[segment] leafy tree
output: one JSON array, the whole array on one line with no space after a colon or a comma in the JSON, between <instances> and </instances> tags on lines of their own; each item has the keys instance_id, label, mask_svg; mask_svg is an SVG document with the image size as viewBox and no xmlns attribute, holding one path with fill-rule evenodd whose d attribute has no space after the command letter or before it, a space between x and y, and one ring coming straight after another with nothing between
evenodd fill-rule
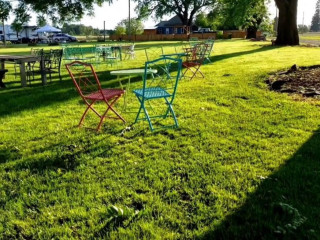
<instances>
[{"instance_id":1,"label":"leafy tree","mask_svg":"<svg viewBox=\"0 0 320 240\"><path fill-rule=\"evenodd\" d=\"M138 35L142 34L144 30L144 26L141 21L142 20L136 19L138 18L134 18L130 20L130 33L129 30L129 23L128 19L125 19L121 21L121 22L117 24L117 26L115 30L117 33L117 30L120 34L124 34L123 31L125 31L125 34L132 35Z\"/></svg>"},{"instance_id":2,"label":"leafy tree","mask_svg":"<svg viewBox=\"0 0 320 240\"><path fill-rule=\"evenodd\" d=\"M275 2L279 10L279 17L277 33L276 45L299 45L299 39L297 23L297 12L298 0L275 0ZM241 2L242 7L246 7L255 2L257 2L257 0L238 0L233 2ZM239 6L240 11L241 10L241 6Z\"/></svg>"},{"instance_id":3,"label":"leafy tree","mask_svg":"<svg viewBox=\"0 0 320 240\"><path fill-rule=\"evenodd\" d=\"M314 9L316 9L315 14L314 14L312 19L311 26L310 30L314 32L316 32L320 31L320 0L318 0L316 4L316 8Z\"/></svg>"},{"instance_id":4,"label":"leafy tree","mask_svg":"<svg viewBox=\"0 0 320 240\"><path fill-rule=\"evenodd\" d=\"M46 19L44 15L38 15L37 18L37 26L38 26L42 27L46 25L47 23Z\"/></svg>"},{"instance_id":5,"label":"leafy tree","mask_svg":"<svg viewBox=\"0 0 320 240\"><path fill-rule=\"evenodd\" d=\"M5 46L6 44L6 40L5 25L5 21L7 20L12 9L12 7L10 3L9 2L0 0L0 20L2 21L3 25L3 37L4 35L3 40Z\"/></svg>"},{"instance_id":6,"label":"leafy tree","mask_svg":"<svg viewBox=\"0 0 320 240\"><path fill-rule=\"evenodd\" d=\"M222 5L220 4L216 4L212 10L207 14L204 12L200 12L195 18L195 25L205 28L209 28L213 30L217 30L218 28L222 26L224 20L224 16L225 15L221 14Z\"/></svg>"},{"instance_id":7,"label":"leafy tree","mask_svg":"<svg viewBox=\"0 0 320 240\"><path fill-rule=\"evenodd\" d=\"M82 24L69 24L65 23L62 28L61 30L66 33L68 33L72 35L83 35L87 36L92 35L98 35L100 34L100 30L99 29L95 29L90 26L86 26Z\"/></svg>"},{"instance_id":8,"label":"leafy tree","mask_svg":"<svg viewBox=\"0 0 320 240\"><path fill-rule=\"evenodd\" d=\"M31 17L30 16L28 13L28 8L24 3L20 3L16 9L14 9L15 18L12 24L11 23L12 28L16 31L17 35L17 38L19 38L19 34L23 28L23 25L29 21Z\"/></svg>"},{"instance_id":9,"label":"leafy tree","mask_svg":"<svg viewBox=\"0 0 320 240\"><path fill-rule=\"evenodd\" d=\"M115 29L115 34L118 35L124 35L126 32L126 28L124 26L118 25L117 25Z\"/></svg>"},{"instance_id":10,"label":"leafy tree","mask_svg":"<svg viewBox=\"0 0 320 240\"><path fill-rule=\"evenodd\" d=\"M36 0L38 1L32 0L19 0L19 2L29 6L33 11L49 16L54 23L75 20L79 20L86 14L90 15L94 15L94 3L101 7L104 2L112 3L112 0L76 0L72 1L58 0Z\"/></svg>"},{"instance_id":11,"label":"leafy tree","mask_svg":"<svg viewBox=\"0 0 320 240\"><path fill-rule=\"evenodd\" d=\"M243 28L247 29L248 35L247 33L247 38L256 38L256 33L260 26L268 17L267 9L265 0L254 0L256 1L248 0L250 1L244 0L240 1L228 0L224 0L224 8L223 10L226 16L225 21L225 25L229 26L229 28L236 25L236 28Z\"/></svg>"},{"instance_id":12,"label":"leafy tree","mask_svg":"<svg viewBox=\"0 0 320 240\"><path fill-rule=\"evenodd\" d=\"M187 26L191 26L195 16L198 12L205 8L212 8L216 4L216 0L173 0L169 1L165 0L133 0L138 3L137 8L140 18L148 17L152 14L157 18L161 18L165 15L175 14L179 17L183 24Z\"/></svg>"}]
</instances>

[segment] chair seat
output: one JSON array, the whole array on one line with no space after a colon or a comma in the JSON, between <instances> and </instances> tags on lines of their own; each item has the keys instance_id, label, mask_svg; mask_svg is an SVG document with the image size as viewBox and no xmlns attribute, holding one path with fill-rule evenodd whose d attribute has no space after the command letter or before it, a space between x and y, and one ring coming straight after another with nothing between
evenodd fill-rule
<instances>
[{"instance_id":1,"label":"chair seat","mask_svg":"<svg viewBox=\"0 0 320 240\"><path fill-rule=\"evenodd\" d=\"M194 61L186 61L188 62L183 62L182 64L183 66L189 68L187 67L192 67L200 65L202 65L198 62Z\"/></svg>"},{"instance_id":2,"label":"chair seat","mask_svg":"<svg viewBox=\"0 0 320 240\"><path fill-rule=\"evenodd\" d=\"M114 98L115 96L119 96L124 94L125 91L120 89L102 89L102 94L101 91L98 91L85 96L86 99L95 100L103 100L104 98L108 100Z\"/></svg>"},{"instance_id":3,"label":"chair seat","mask_svg":"<svg viewBox=\"0 0 320 240\"><path fill-rule=\"evenodd\" d=\"M164 98L172 96L164 89L159 87L155 87L153 88L146 88L145 91L144 96L143 93L143 89L134 90L133 92L138 96L142 96L143 98L143 95L145 99L149 99Z\"/></svg>"}]
</instances>

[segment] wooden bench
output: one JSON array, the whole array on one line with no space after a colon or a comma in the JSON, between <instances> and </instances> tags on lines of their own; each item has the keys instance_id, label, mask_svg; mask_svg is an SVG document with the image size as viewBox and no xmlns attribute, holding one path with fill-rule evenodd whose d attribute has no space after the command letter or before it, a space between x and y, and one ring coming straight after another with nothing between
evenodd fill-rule
<instances>
[{"instance_id":1,"label":"wooden bench","mask_svg":"<svg viewBox=\"0 0 320 240\"><path fill-rule=\"evenodd\" d=\"M6 69L0 69L0 88L5 88L5 84L3 83L3 79L5 75L6 71L7 72L9 71Z\"/></svg>"}]
</instances>

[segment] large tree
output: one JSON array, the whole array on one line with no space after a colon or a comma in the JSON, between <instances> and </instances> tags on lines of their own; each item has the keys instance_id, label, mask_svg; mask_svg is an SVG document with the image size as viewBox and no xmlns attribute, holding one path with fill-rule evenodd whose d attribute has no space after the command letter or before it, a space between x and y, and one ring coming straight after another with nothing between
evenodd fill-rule
<instances>
[{"instance_id":1,"label":"large tree","mask_svg":"<svg viewBox=\"0 0 320 240\"><path fill-rule=\"evenodd\" d=\"M144 17L149 16L152 14L157 18L161 18L166 15L174 14L178 16L184 25L191 26L195 16L197 14L204 8L210 8L214 6L217 0L169 0L171 1L165 0L133 0L138 3L137 7L140 17Z\"/></svg>"},{"instance_id":2,"label":"large tree","mask_svg":"<svg viewBox=\"0 0 320 240\"><path fill-rule=\"evenodd\" d=\"M17 37L18 38L19 38L19 34L22 30L23 29L23 25L29 21L31 17L29 14L29 10L27 5L21 2L22 3L19 3L18 7L14 9L15 18L12 24L11 23L12 28L16 31ZM21 40L22 42L22 39Z\"/></svg>"},{"instance_id":3,"label":"large tree","mask_svg":"<svg viewBox=\"0 0 320 240\"><path fill-rule=\"evenodd\" d=\"M299 39L297 23L297 12L298 0L275 0L277 6L279 10L278 32L277 34L276 45L299 45Z\"/></svg>"},{"instance_id":4,"label":"large tree","mask_svg":"<svg viewBox=\"0 0 320 240\"><path fill-rule=\"evenodd\" d=\"M230 27L235 26L247 29L248 35L247 33L247 38L256 38L256 33L260 26L268 17L267 8L266 6L267 0L244 0L240 1L228 0L220 0L225 4L223 9L225 17L225 25Z\"/></svg>"},{"instance_id":5,"label":"large tree","mask_svg":"<svg viewBox=\"0 0 320 240\"><path fill-rule=\"evenodd\" d=\"M0 0L0 20L2 21L3 27L3 41L5 46L6 44L6 38L5 25L5 21L7 20L12 9L12 7L10 3L9 2Z\"/></svg>"},{"instance_id":6,"label":"large tree","mask_svg":"<svg viewBox=\"0 0 320 240\"><path fill-rule=\"evenodd\" d=\"M94 15L94 3L101 7L104 2L112 3L112 0L36 0L38 1L32 0L19 0L20 3L24 3L37 13L43 14L49 16L55 22L63 22L73 20L80 20L85 14Z\"/></svg>"}]
</instances>

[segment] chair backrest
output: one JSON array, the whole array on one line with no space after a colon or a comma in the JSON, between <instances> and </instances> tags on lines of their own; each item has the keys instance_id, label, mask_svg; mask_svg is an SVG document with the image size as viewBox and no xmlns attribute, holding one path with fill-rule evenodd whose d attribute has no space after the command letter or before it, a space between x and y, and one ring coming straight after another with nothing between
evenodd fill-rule
<instances>
[{"instance_id":1,"label":"chair backrest","mask_svg":"<svg viewBox=\"0 0 320 240\"><path fill-rule=\"evenodd\" d=\"M37 48L31 48L31 50L30 54L33 56L41 56L42 52L43 54L43 49Z\"/></svg>"},{"instance_id":2,"label":"chair backrest","mask_svg":"<svg viewBox=\"0 0 320 240\"><path fill-rule=\"evenodd\" d=\"M214 40L212 39L208 39L208 41L207 39L205 43L207 44L209 49L208 50L208 56L207 56L208 58L213 50L214 44Z\"/></svg>"},{"instance_id":3,"label":"chair backrest","mask_svg":"<svg viewBox=\"0 0 320 240\"><path fill-rule=\"evenodd\" d=\"M67 59L83 59L83 55L81 47L66 47L68 48L64 48L64 58Z\"/></svg>"},{"instance_id":4,"label":"chair backrest","mask_svg":"<svg viewBox=\"0 0 320 240\"><path fill-rule=\"evenodd\" d=\"M165 89L171 96L173 101L174 96L175 96L179 80L181 76L182 60L180 59L166 57L162 57L155 60L146 62L145 65L145 71L143 83L143 97L145 92L153 89L155 91L160 88Z\"/></svg>"},{"instance_id":5,"label":"chair backrest","mask_svg":"<svg viewBox=\"0 0 320 240\"><path fill-rule=\"evenodd\" d=\"M55 50L50 50L50 64L51 64L50 68L53 69L60 69L61 65L62 58L63 52L63 50L59 49L53 49Z\"/></svg>"},{"instance_id":6,"label":"chair backrest","mask_svg":"<svg viewBox=\"0 0 320 240\"><path fill-rule=\"evenodd\" d=\"M208 53L209 47L209 45L205 43L199 43L194 46L195 47L187 48L185 49L186 55L186 61L189 62L193 62L197 63L201 65L205 59Z\"/></svg>"},{"instance_id":7,"label":"chair backrest","mask_svg":"<svg viewBox=\"0 0 320 240\"><path fill-rule=\"evenodd\" d=\"M90 64L78 61L76 61L65 65L67 69L67 70L75 85L78 91L82 98L85 98L86 95L99 91L102 93L102 90L100 82L94 70L92 65Z\"/></svg>"},{"instance_id":8,"label":"chair backrest","mask_svg":"<svg viewBox=\"0 0 320 240\"><path fill-rule=\"evenodd\" d=\"M156 59L160 58L162 57L160 56L164 54L162 46L158 46L160 47L153 47L145 49L145 52L147 61L152 61Z\"/></svg>"}]
</instances>

